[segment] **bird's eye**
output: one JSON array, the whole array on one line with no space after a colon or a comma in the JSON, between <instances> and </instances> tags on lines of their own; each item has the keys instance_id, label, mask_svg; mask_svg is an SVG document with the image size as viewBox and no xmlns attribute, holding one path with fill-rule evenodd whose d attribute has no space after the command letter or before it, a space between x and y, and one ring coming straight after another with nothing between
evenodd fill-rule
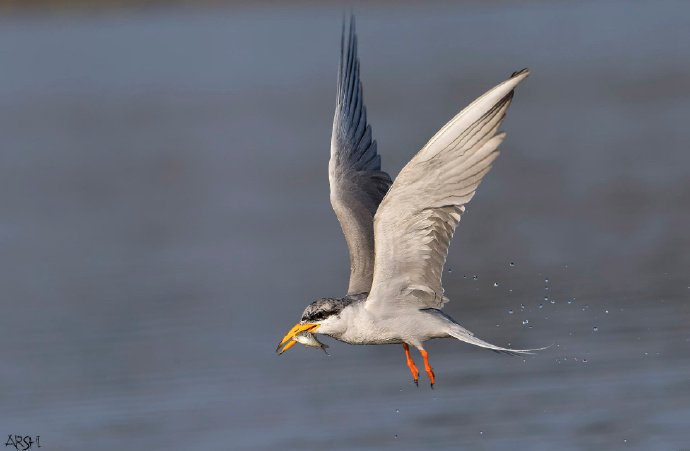
<instances>
[{"instance_id":1,"label":"bird's eye","mask_svg":"<svg viewBox=\"0 0 690 451\"><path fill-rule=\"evenodd\" d=\"M316 321L320 321L324 319L331 314L329 313L331 312L321 311L317 311L312 314L303 316L302 320L305 321L309 321L311 322Z\"/></svg>"}]
</instances>

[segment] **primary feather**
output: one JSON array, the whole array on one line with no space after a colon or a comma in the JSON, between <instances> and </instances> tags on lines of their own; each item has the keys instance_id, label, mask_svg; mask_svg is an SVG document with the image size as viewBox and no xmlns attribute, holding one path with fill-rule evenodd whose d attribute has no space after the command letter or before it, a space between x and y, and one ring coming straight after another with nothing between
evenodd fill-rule
<instances>
[{"instance_id":1,"label":"primary feather","mask_svg":"<svg viewBox=\"0 0 690 451\"><path fill-rule=\"evenodd\" d=\"M374 272L374 240L373 219L376 211L392 182L390 176L381 170L381 159L377 151L376 141L372 139L371 126L367 124L366 111L363 100L363 93L359 75L359 60L357 56L357 38L355 32L354 18L351 18L346 41L344 23L341 41L341 53L338 73L337 96L331 142L331 154L329 165L330 198L332 206L340 223L348 245L351 271L348 291L349 295L369 292Z\"/></svg>"}]
</instances>

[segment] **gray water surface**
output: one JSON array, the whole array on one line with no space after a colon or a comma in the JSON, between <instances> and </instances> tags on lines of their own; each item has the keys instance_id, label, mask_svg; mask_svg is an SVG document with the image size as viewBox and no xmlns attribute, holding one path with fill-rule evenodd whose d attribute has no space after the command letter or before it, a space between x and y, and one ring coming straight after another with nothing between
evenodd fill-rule
<instances>
[{"instance_id":1,"label":"gray water surface","mask_svg":"<svg viewBox=\"0 0 690 451\"><path fill-rule=\"evenodd\" d=\"M110 14L22 15L0 18L0 349L0 434L38 434L46 450L199 449L676 449L690 447L690 127L690 4L684 2L620 3L538 2L393 7L387 4L356 8L365 99L385 169L394 175L443 123L482 92L526 65L534 73L518 90L504 127L508 134L503 153L471 204L452 244L445 277L448 313L482 338L504 347L554 346L530 358L509 358L449 340L427 344L437 376L437 388L413 386L400 346L352 347L328 340L332 356L299 346L278 358L272 350L312 299L344 294L348 273L346 246L328 201L327 169L342 8L309 5L115 12Z\"/></svg>"}]
</instances>

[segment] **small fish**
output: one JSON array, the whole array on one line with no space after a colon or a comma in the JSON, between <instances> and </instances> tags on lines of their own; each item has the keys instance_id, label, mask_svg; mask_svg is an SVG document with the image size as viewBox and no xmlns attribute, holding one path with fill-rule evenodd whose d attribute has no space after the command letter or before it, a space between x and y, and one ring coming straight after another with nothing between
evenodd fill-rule
<instances>
[{"instance_id":1,"label":"small fish","mask_svg":"<svg viewBox=\"0 0 690 451\"><path fill-rule=\"evenodd\" d=\"M314 334L304 331L294 336L293 340L304 345L308 347L318 347L322 349L326 354L326 355L330 355L326 350L329 346L323 343L319 342Z\"/></svg>"}]
</instances>

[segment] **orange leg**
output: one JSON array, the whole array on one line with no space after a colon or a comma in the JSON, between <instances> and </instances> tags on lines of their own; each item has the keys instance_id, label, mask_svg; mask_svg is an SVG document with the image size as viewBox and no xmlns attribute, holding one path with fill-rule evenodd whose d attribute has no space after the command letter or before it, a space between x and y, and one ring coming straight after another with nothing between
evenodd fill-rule
<instances>
[{"instance_id":1,"label":"orange leg","mask_svg":"<svg viewBox=\"0 0 690 451\"><path fill-rule=\"evenodd\" d=\"M435 375L433 371L433 369L429 363L428 357L428 353L424 350L420 350L420 352L423 358L424 362L425 370L429 378L431 383L431 384L432 389L435 383Z\"/></svg>"},{"instance_id":2,"label":"orange leg","mask_svg":"<svg viewBox=\"0 0 690 451\"><path fill-rule=\"evenodd\" d=\"M405 351L407 362L407 364L413 377L414 383L418 386L419 371L418 370L414 362L411 357L408 344L404 343L403 342L403 346Z\"/></svg>"}]
</instances>

